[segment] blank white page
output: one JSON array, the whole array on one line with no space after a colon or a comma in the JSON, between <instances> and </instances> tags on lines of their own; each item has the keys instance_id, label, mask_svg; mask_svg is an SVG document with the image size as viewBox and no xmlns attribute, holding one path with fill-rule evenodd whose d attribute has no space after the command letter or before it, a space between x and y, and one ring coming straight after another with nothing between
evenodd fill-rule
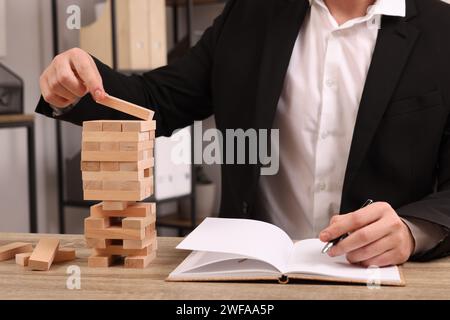
<instances>
[{"instance_id":1,"label":"blank white page","mask_svg":"<svg viewBox=\"0 0 450 320\"><path fill-rule=\"evenodd\" d=\"M240 219L207 218L178 245L177 249L214 252L235 254L261 260L274 266L280 271L284 269L291 255L294 246L293 242L285 232L279 228L271 224L254 220Z\"/></svg>"},{"instance_id":2,"label":"blank white page","mask_svg":"<svg viewBox=\"0 0 450 320\"><path fill-rule=\"evenodd\" d=\"M366 280L373 279L374 275L374 270L360 266L351 264L346 260L345 256L334 257L330 257L326 254L320 253L325 244L318 239L308 239L296 242L288 267L282 272L289 273L303 273L320 275L359 280ZM401 282L400 274L397 266L378 268L376 271L380 281L386 281Z\"/></svg>"}]
</instances>

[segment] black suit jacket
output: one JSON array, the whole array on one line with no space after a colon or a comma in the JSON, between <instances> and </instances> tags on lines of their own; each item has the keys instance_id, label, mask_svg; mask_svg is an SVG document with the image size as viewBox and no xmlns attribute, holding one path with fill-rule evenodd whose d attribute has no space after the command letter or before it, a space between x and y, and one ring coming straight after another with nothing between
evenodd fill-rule
<instances>
[{"instance_id":1,"label":"black suit jacket","mask_svg":"<svg viewBox=\"0 0 450 320\"><path fill-rule=\"evenodd\" d=\"M419 218L450 228L450 42L450 7L437 0L407 0L407 18L384 17L382 23L360 106L348 161L342 197L341 213L357 209L367 198L390 203L401 216ZM271 129L294 43L309 7L308 0L230 0L225 9L195 47L187 55L171 65L137 76L127 77L112 70L100 62L96 61L108 93L150 108L156 112L157 135L170 135L174 130L214 115L219 130L243 128ZM222 165L222 197L220 213L222 217L263 218L254 208L260 169L259 165ZM69 112L58 118L77 124L93 119L126 119L124 115L95 104L90 96L86 96ZM447 238L435 248L418 258L425 260L450 254L450 242ZM41 99L36 111L52 117L52 109Z\"/></svg>"}]
</instances>

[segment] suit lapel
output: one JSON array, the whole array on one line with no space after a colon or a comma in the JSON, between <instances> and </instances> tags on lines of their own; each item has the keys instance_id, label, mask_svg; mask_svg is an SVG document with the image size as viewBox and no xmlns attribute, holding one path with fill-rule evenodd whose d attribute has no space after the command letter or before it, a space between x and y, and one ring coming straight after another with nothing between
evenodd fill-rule
<instances>
[{"instance_id":1,"label":"suit lapel","mask_svg":"<svg viewBox=\"0 0 450 320\"><path fill-rule=\"evenodd\" d=\"M276 109L283 85L293 48L306 14L309 8L309 0L272 0L272 9L263 47L258 84L257 90L256 105L258 111L255 119L258 127L270 129L272 126Z\"/></svg>"},{"instance_id":2,"label":"suit lapel","mask_svg":"<svg viewBox=\"0 0 450 320\"><path fill-rule=\"evenodd\" d=\"M348 199L349 193L354 179L363 161L380 122L393 94L410 54L419 35L419 30L406 21L415 15L415 9L413 1L407 1L407 18L383 17L382 27L379 32L377 42L363 93L355 126L347 167L343 190L343 196L341 208L343 212L350 211L355 209Z\"/></svg>"}]
</instances>

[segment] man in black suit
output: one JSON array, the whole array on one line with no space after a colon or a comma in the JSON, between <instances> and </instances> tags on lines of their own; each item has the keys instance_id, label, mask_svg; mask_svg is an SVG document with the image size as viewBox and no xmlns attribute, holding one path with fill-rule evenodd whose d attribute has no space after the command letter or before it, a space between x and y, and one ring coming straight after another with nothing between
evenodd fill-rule
<instances>
[{"instance_id":1,"label":"man in black suit","mask_svg":"<svg viewBox=\"0 0 450 320\"><path fill-rule=\"evenodd\" d=\"M450 251L448 232L450 225L450 43L448 39L450 28L450 7L437 0L231 0L195 47L184 57L171 65L137 76L127 77L112 70L80 49L72 49L56 57L41 77L42 98L36 112L77 124L94 119L125 119L124 115L99 106L94 102L104 98L105 93L154 109L158 135L170 135L173 131L214 114L218 129L279 129L280 143L271 147L280 154L280 172L273 176L260 176L262 164L222 164L222 187L221 216L267 220L280 226L295 238L319 236L322 241L329 241L344 234L351 233L328 253L332 256L345 254L350 262L378 266L403 263L411 258L426 260L447 255ZM377 200L373 205L358 209L367 198Z\"/></svg>"}]
</instances>

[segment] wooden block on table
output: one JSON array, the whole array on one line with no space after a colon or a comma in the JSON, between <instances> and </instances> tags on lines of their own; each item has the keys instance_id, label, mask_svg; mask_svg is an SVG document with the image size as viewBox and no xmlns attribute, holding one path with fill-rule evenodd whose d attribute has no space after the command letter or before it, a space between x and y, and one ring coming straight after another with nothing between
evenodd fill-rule
<instances>
[{"instance_id":1,"label":"wooden block on table","mask_svg":"<svg viewBox=\"0 0 450 320\"><path fill-rule=\"evenodd\" d=\"M106 94L105 99L104 97L101 101L97 101L97 103L101 104L108 107L125 113L133 116L147 121L153 119L154 112L148 109L129 102Z\"/></svg>"},{"instance_id":2,"label":"wooden block on table","mask_svg":"<svg viewBox=\"0 0 450 320\"><path fill-rule=\"evenodd\" d=\"M86 238L85 237L86 245L89 248L97 248L104 249L108 246L111 245L111 240L105 239Z\"/></svg>"},{"instance_id":3,"label":"wooden block on table","mask_svg":"<svg viewBox=\"0 0 450 320\"><path fill-rule=\"evenodd\" d=\"M102 229L106 228L110 226L109 219L108 217L89 217L84 220L84 224L85 230L96 229Z\"/></svg>"},{"instance_id":4,"label":"wooden block on table","mask_svg":"<svg viewBox=\"0 0 450 320\"><path fill-rule=\"evenodd\" d=\"M136 162L144 160L144 152L149 150L144 150L142 151L83 151L81 155L82 161L95 161L106 162L110 161L117 162Z\"/></svg>"},{"instance_id":5,"label":"wooden block on table","mask_svg":"<svg viewBox=\"0 0 450 320\"><path fill-rule=\"evenodd\" d=\"M102 131L109 132L121 132L122 130L122 125L121 121L103 121L102 124Z\"/></svg>"},{"instance_id":6,"label":"wooden block on table","mask_svg":"<svg viewBox=\"0 0 450 320\"><path fill-rule=\"evenodd\" d=\"M100 171L100 162L96 161L97 162L89 162L91 161L86 162L82 161L81 164L81 170L84 171L93 172ZM117 164L118 166L118 163Z\"/></svg>"},{"instance_id":7,"label":"wooden block on table","mask_svg":"<svg viewBox=\"0 0 450 320\"><path fill-rule=\"evenodd\" d=\"M120 168L119 162L101 162L100 165L100 169L103 173L104 171L111 172L117 172L121 169Z\"/></svg>"},{"instance_id":8,"label":"wooden block on table","mask_svg":"<svg viewBox=\"0 0 450 320\"><path fill-rule=\"evenodd\" d=\"M149 139L148 133L144 132L143 133L139 132L110 132L106 133L104 132L98 132L82 131L82 142L134 142L145 141Z\"/></svg>"},{"instance_id":9,"label":"wooden block on table","mask_svg":"<svg viewBox=\"0 0 450 320\"><path fill-rule=\"evenodd\" d=\"M97 144L99 144L99 150L97 151L120 151L120 143L118 142L102 142ZM93 150L91 151L95 151L97 150ZM85 150L88 151L90 150Z\"/></svg>"},{"instance_id":10,"label":"wooden block on table","mask_svg":"<svg viewBox=\"0 0 450 320\"><path fill-rule=\"evenodd\" d=\"M9 259L14 259L14 258L16 254L25 253L33 251L33 249L32 244L28 243L18 242L13 242L15 243L11 243L4 245L0 246L0 261L11 260Z\"/></svg>"},{"instance_id":11,"label":"wooden block on table","mask_svg":"<svg viewBox=\"0 0 450 320\"><path fill-rule=\"evenodd\" d=\"M105 268L111 266L111 265L113 261L113 257L111 256L106 256L90 255L92 256L88 257L88 267L95 268Z\"/></svg>"},{"instance_id":12,"label":"wooden block on table","mask_svg":"<svg viewBox=\"0 0 450 320\"><path fill-rule=\"evenodd\" d=\"M53 263L60 263L65 262L72 261L76 259L76 250L73 248L59 248L56 253Z\"/></svg>"},{"instance_id":13,"label":"wooden block on table","mask_svg":"<svg viewBox=\"0 0 450 320\"><path fill-rule=\"evenodd\" d=\"M129 206L129 202L125 201L104 201L100 204L102 205L102 209L105 210L120 211L124 210Z\"/></svg>"},{"instance_id":14,"label":"wooden block on table","mask_svg":"<svg viewBox=\"0 0 450 320\"><path fill-rule=\"evenodd\" d=\"M19 253L15 255L15 260L16 264L23 266L28 266L29 259L32 253L33 252L28 252L24 253Z\"/></svg>"},{"instance_id":15,"label":"wooden block on table","mask_svg":"<svg viewBox=\"0 0 450 320\"><path fill-rule=\"evenodd\" d=\"M72 248L60 248L56 253L54 258L53 263L60 263L70 261L72 261L76 259L76 250ZM30 257L31 257L32 252L26 252L28 253L24 253L16 254L15 258L16 264L23 266L28 266Z\"/></svg>"},{"instance_id":16,"label":"wooden block on table","mask_svg":"<svg viewBox=\"0 0 450 320\"><path fill-rule=\"evenodd\" d=\"M54 260L57 251L59 246L59 240L52 238L44 238L39 241L31 256L29 260L29 267L33 270L47 271L50 267Z\"/></svg>"},{"instance_id":17,"label":"wooden block on table","mask_svg":"<svg viewBox=\"0 0 450 320\"><path fill-rule=\"evenodd\" d=\"M90 215L93 217L145 217L152 216L156 217L156 203L130 203L126 209L120 211L110 210L105 210L101 203L90 207Z\"/></svg>"},{"instance_id":18,"label":"wooden block on table","mask_svg":"<svg viewBox=\"0 0 450 320\"><path fill-rule=\"evenodd\" d=\"M98 142L83 142L82 145L82 151L100 151L100 143Z\"/></svg>"},{"instance_id":19,"label":"wooden block on table","mask_svg":"<svg viewBox=\"0 0 450 320\"><path fill-rule=\"evenodd\" d=\"M125 262L124 264L125 268L131 268L142 269L147 267L156 257L156 251L153 251L152 253L146 256L130 256L125 258Z\"/></svg>"},{"instance_id":20,"label":"wooden block on table","mask_svg":"<svg viewBox=\"0 0 450 320\"><path fill-rule=\"evenodd\" d=\"M81 130L88 132L101 132L102 130L102 125L103 121L86 121L84 122L83 123L83 129Z\"/></svg>"},{"instance_id":21,"label":"wooden block on table","mask_svg":"<svg viewBox=\"0 0 450 320\"><path fill-rule=\"evenodd\" d=\"M124 121L122 124L122 131L127 132L142 132L155 131L156 129L156 121Z\"/></svg>"},{"instance_id":22,"label":"wooden block on table","mask_svg":"<svg viewBox=\"0 0 450 320\"><path fill-rule=\"evenodd\" d=\"M110 227L102 229L89 229L85 230L85 237L88 238L110 239L125 240L141 240L145 238L145 230L126 229L119 227Z\"/></svg>"},{"instance_id":23,"label":"wooden block on table","mask_svg":"<svg viewBox=\"0 0 450 320\"><path fill-rule=\"evenodd\" d=\"M137 171L149 168L153 168L154 166L154 158L150 158L152 159L143 160L138 162L123 162L119 163L120 172L121 171Z\"/></svg>"}]
</instances>

